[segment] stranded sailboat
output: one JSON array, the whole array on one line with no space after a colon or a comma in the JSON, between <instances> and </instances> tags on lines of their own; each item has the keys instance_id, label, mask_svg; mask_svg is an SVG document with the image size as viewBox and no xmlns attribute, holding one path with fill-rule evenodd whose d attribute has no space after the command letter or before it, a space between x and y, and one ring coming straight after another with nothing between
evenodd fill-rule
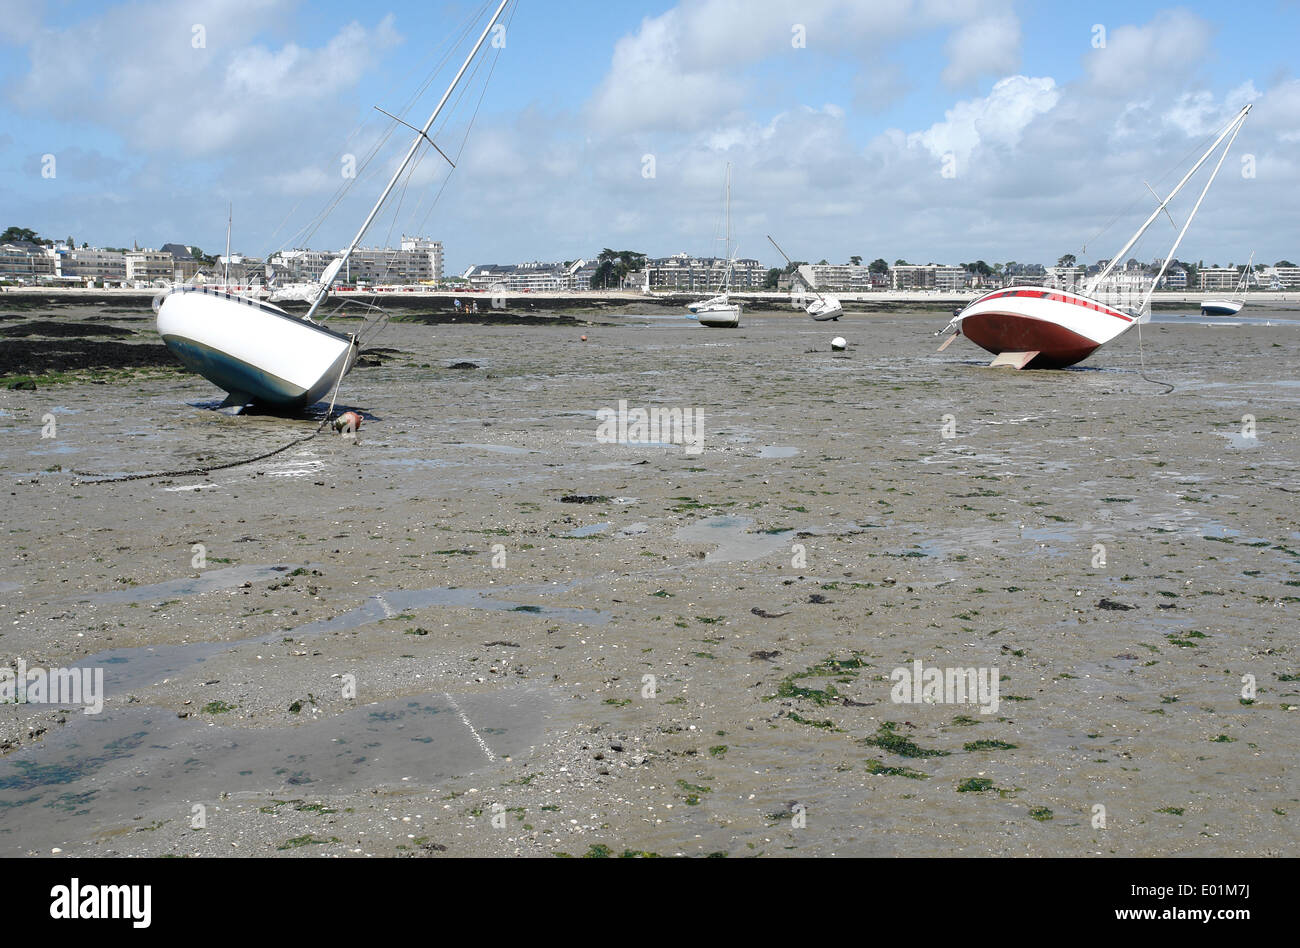
<instances>
[{"instance_id":1,"label":"stranded sailboat","mask_svg":"<svg viewBox=\"0 0 1300 948\"><path fill-rule=\"evenodd\" d=\"M285 413L300 410L322 399L354 365L361 346L357 336L334 331L314 319L335 280L418 153L422 142L433 142L427 135L510 1L502 1L427 122L418 132L406 155L343 255L329 264L312 294L310 310L302 317L296 316L269 302L256 300L221 289L177 285L156 297L153 302L159 332L168 348L188 367L228 393L223 406L256 406Z\"/></svg>"},{"instance_id":2,"label":"stranded sailboat","mask_svg":"<svg viewBox=\"0 0 1300 948\"><path fill-rule=\"evenodd\" d=\"M946 348L961 334L996 356L992 364L1024 368L1061 368L1074 365L1149 317L1149 301L1223 163L1252 106L1246 105L1114 258L1083 292L1053 290L1042 287L1013 287L986 293L958 312L940 334L953 333L940 349ZM1226 138L1228 143L1139 308L1126 310L1108 305L1095 297L1098 289L1116 266Z\"/></svg>"},{"instance_id":3,"label":"stranded sailboat","mask_svg":"<svg viewBox=\"0 0 1300 948\"><path fill-rule=\"evenodd\" d=\"M817 299L806 305L803 309L816 321L837 321L843 313L843 308L840 300L836 296L822 294L810 281L809 285ZM794 265L789 257L769 234L768 239L787 261L790 266Z\"/></svg>"},{"instance_id":4,"label":"stranded sailboat","mask_svg":"<svg viewBox=\"0 0 1300 948\"><path fill-rule=\"evenodd\" d=\"M736 328L740 326L741 304L730 300L729 295L731 273L734 262L731 247L732 236L731 217L731 166L728 162L726 169L726 196L725 200L726 214L726 230L725 243L726 264L719 295L704 301L693 303L687 306L688 311L696 317L701 325L712 328Z\"/></svg>"},{"instance_id":5,"label":"stranded sailboat","mask_svg":"<svg viewBox=\"0 0 1300 948\"><path fill-rule=\"evenodd\" d=\"M1253 251L1248 265L1242 272L1234 293L1237 299L1208 299L1203 301L1201 305L1202 316L1236 316L1245 305L1245 295L1250 280L1253 274Z\"/></svg>"}]
</instances>

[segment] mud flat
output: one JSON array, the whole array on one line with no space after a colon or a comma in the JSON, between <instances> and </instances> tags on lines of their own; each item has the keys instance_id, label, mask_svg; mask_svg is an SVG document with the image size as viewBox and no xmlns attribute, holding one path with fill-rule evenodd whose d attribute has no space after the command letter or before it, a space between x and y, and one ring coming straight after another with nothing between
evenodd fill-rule
<instances>
[{"instance_id":1,"label":"mud flat","mask_svg":"<svg viewBox=\"0 0 1300 948\"><path fill-rule=\"evenodd\" d=\"M1145 328L1146 376L1175 385L1172 395L1142 377L1136 338L1126 338L1072 372L995 372L966 340L935 354L933 313L846 317L833 327L761 315L723 333L649 310L593 326L393 323L376 342L384 351L348 378L340 399L365 415L358 439L323 435L270 461L205 476L95 485L77 474L164 471L259 454L314 428L312 421L216 413L220 395L201 379L173 371L97 384L74 377L0 395L0 482L5 492L0 658L32 667L103 669L104 712L35 703L0 706L0 854L241 855L1296 855L1299 850L1300 524L1296 521L1300 326L1166 322ZM999 704L893 702L891 674L917 661L934 668L997 669ZM703 447L598 442L599 409L689 408L703 412ZM137 335L90 341L156 349L146 323L120 322Z\"/></svg>"}]
</instances>

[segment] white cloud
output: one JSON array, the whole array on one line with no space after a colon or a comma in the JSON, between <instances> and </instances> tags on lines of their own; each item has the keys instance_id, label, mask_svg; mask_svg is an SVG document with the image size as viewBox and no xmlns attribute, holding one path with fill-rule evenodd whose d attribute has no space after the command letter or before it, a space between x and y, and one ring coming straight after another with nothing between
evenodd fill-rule
<instances>
[{"instance_id":1,"label":"white cloud","mask_svg":"<svg viewBox=\"0 0 1300 948\"><path fill-rule=\"evenodd\" d=\"M1124 96L1146 95L1185 87L1189 79L1206 60L1211 49L1214 30L1208 22L1186 10L1160 12L1150 23L1141 26L1125 25L1109 31L1104 48L1090 49L1084 59L1090 86L1099 93Z\"/></svg>"},{"instance_id":2,"label":"white cloud","mask_svg":"<svg viewBox=\"0 0 1300 948\"><path fill-rule=\"evenodd\" d=\"M1255 87L1253 81L1249 80L1231 91L1220 100L1206 89L1181 95L1162 117L1164 123L1177 129L1187 136L1194 138L1208 135L1217 130L1233 115L1248 103L1255 102L1261 95Z\"/></svg>"},{"instance_id":3,"label":"white cloud","mask_svg":"<svg viewBox=\"0 0 1300 948\"><path fill-rule=\"evenodd\" d=\"M697 130L724 120L747 102L750 91L747 70L757 62L783 56L848 57L856 64L886 54L896 40L937 28L960 27L948 49L953 80L963 82L1015 66L1021 37L1018 20L1002 0L970 0L959 4L912 0L806 0L793 9L788 0L684 0L666 13L643 20L638 30L617 42L609 71L588 104L594 124L612 133L651 129ZM867 83L876 96L901 92L901 83ZM795 48L797 34L806 45Z\"/></svg>"},{"instance_id":4,"label":"white cloud","mask_svg":"<svg viewBox=\"0 0 1300 948\"><path fill-rule=\"evenodd\" d=\"M908 146L923 146L937 159L951 153L964 164L981 145L1012 147L1019 143L1024 130L1036 117L1053 109L1061 98L1054 79L1049 77L1035 78L1012 75L997 82L987 97L960 102L945 113L945 121L931 126L928 130L908 135Z\"/></svg>"},{"instance_id":5,"label":"white cloud","mask_svg":"<svg viewBox=\"0 0 1300 948\"><path fill-rule=\"evenodd\" d=\"M8 95L13 108L58 119L93 123L119 134L131 148L141 151L172 151L194 156L216 154L292 137L295 130L326 124L340 92L356 84L362 73L399 40L390 15L370 30L351 22L320 49L306 49L290 42L274 50L251 40L284 17L296 5L293 0L209 0L183 5L153 1L109 8L96 17L38 31L28 42L29 69Z\"/></svg>"},{"instance_id":6,"label":"white cloud","mask_svg":"<svg viewBox=\"0 0 1300 948\"><path fill-rule=\"evenodd\" d=\"M1012 14L1005 13L974 21L956 30L947 41L945 49L950 61L941 74L943 81L951 86L963 86L989 75L1003 76L1019 67L1021 36L1019 20Z\"/></svg>"}]
</instances>

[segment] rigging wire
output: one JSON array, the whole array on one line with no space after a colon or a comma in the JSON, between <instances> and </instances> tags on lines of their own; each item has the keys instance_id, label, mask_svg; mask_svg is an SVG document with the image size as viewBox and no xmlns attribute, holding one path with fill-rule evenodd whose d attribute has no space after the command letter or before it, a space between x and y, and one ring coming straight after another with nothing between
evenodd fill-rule
<instances>
[{"instance_id":1,"label":"rigging wire","mask_svg":"<svg viewBox=\"0 0 1300 948\"><path fill-rule=\"evenodd\" d=\"M1220 126L1193 145L1156 180L1155 184L1159 185L1174 174L1194 155L1204 150L1230 122ZM1090 238L1084 242L1080 251L1081 255L1086 253L1088 245L1094 243L1099 239L1122 218L1128 216L1136 206L1144 200L1145 195L1140 194L1125 207L1119 211Z\"/></svg>"}]
</instances>

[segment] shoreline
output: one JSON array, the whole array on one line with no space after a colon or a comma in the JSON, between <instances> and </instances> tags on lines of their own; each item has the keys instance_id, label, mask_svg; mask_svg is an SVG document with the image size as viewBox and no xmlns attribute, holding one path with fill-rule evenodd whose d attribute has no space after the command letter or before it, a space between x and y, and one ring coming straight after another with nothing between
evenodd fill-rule
<instances>
[{"instance_id":1,"label":"shoreline","mask_svg":"<svg viewBox=\"0 0 1300 948\"><path fill-rule=\"evenodd\" d=\"M504 304L495 308L509 311L542 312L570 309L605 312L633 307L652 307L675 311L702 297L703 293L671 293L648 295L640 292L622 291L508 292L497 296L486 291L451 291L394 287L381 290L330 292L330 302L362 301L387 309L420 312L455 311L455 301L480 303L480 314L457 314L463 316L487 316L495 301ZM38 306L141 304L146 311L159 288L133 289L62 287L0 287L0 309L29 309ZM887 291L868 293L834 293L845 305L846 312L871 313L898 307L941 310L971 302L984 292ZM800 316L803 312L792 308L789 293L757 292L735 292L730 295L746 304L752 311ZM1181 292L1161 291L1152 295L1153 310L1175 309L1225 296L1221 291ZM1247 298L1247 306L1265 304L1271 308L1300 308L1300 291L1259 293ZM277 304L291 312L306 311L306 304L292 302Z\"/></svg>"}]
</instances>

